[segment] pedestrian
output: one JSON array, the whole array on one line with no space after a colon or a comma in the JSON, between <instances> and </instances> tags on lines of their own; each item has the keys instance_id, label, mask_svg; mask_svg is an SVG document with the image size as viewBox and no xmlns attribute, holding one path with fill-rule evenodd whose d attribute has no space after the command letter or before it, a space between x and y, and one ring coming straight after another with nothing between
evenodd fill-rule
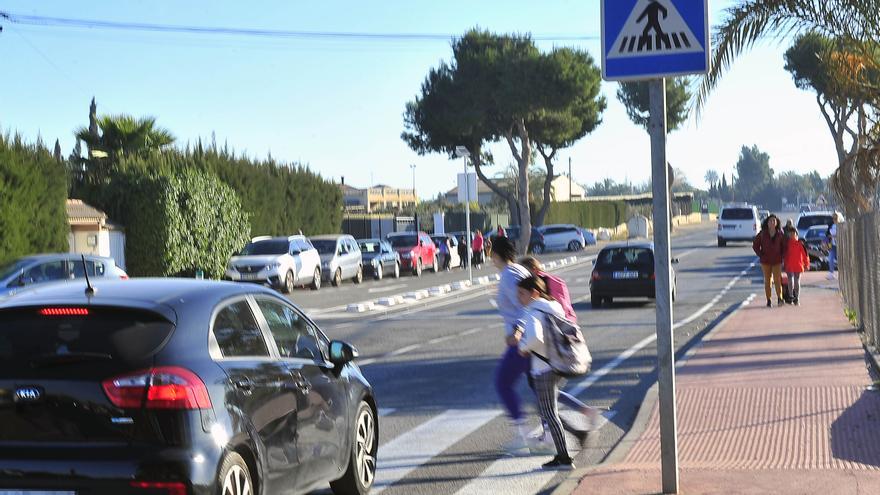
<instances>
[{"instance_id":1,"label":"pedestrian","mask_svg":"<svg viewBox=\"0 0 880 495\"><path fill-rule=\"evenodd\" d=\"M784 268L788 277L790 294L794 305L799 305L800 282L801 274L809 269L809 258L805 246L798 238L798 234L797 230L793 228L786 232L786 246L784 258Z\"/></svg>"},{"instance_id":2,"label":"pedestrian","mask_svg":"<svg viewBox=\"0 0 880 495\"><path fill-rule=\"evenodd\" d=\"M467 268L468 250L468 242L467 237L469 237L468 233L464 233L466 234L460 238L458 244L458 252L460 259L460 264L461 268Z\"/></svg>"},{"instance_id":3,"label":"pedestrian","mask_svg":"<svg viewBox=\"0 0 880 495\"><path fill-rule=\"evenodd\" d=\"M796 230L792 219L790 217L786 222L785 226L783 230L786 233L791 230Z\"/></svg>"},{"instance_id":4,"label":"pedestrian","mask_svg":"<svg viewBox=\"0 0 880 495\"><path fill-rule=\"evenodd\" d=\"M442 268L448 271L450 268L450 263L451 259L449 241L448 237L444 236L438 243L439 250L440 256L442 259Z\"/></svg>"},{"instance_id":5,"label":"pedestrian","mask_svg":"<svg viewBox=\"0 0 880 495\"><path fill-rule=\"evenodd\" d=\"M785 242L784 235L780 227L779 219L775 214L771 214L762 224L762 228L753 241L753 250L759 256L764 278L764 285L767 307L771 307L771 279L775 283L778 307L785 304L782 291L782 267L785 251Z\"/></svg>"},{"instance_id":6,"label":"pedestrian","mask_svg":"<svg viewBox=\"0 0 880 495\"><path fill-rule=\"evenodd\" d=\"M485 241L481 232L478 228L475 233L475 235L472 245L474 261L472 262L480 268L484 260L483 258L484 252L483 253Z\"/></svg>"},{"instance_id":7,"label":"pedestrian","mask_svg":"<svg viewBox=\"0 0 880 495\"><path fill-rule=\"evenodd\" d=\"M832 216L832 223L826 233L826 235L830 248L828 258L828 266L829 271L827 277L828 280L833 280L835 277L835 271L837 260L837 236L838 230L837 225L839 221L839 214L835 212Z\"/></svg>"},{"instance_id":8,"label":"pedestrian","mask_svg":"<svg viewBox=\"0 0 880 495\"><path fill-rule=\"evenodd\" d=\"M518 283L530 275L526 269L515 263L516 252L512 243L506 238L500 238L496 240L492 256L492 262L500 272L500 277L496 302L498 310L504 321L504 340L506 347L496 369L495 378L496 391L510 419L513 431L511 440L504 447L508 452L515 453L528 448L528 428L523 413L520 398L516 390L516 386L520 379L527 374L530 366L529 358L519 355L518 344L522 331L522 305L518 297Z\"/></svg>"},{"instance_id":9,"label":"pedestrian","mask_svg":"<svg viewBox=\"0 0 880 495\"><path fill-rule=\"evenodd\" d=\"M523 316L523 332L518 345L520 356L531 357L531 374L542 420L548 425L556 451L556 456L549 462L543 464L542 468L549 470L574 470L573 461L567 450L566 440L558 409L557 396L560 388L564 383L564 378L555 372L545 360L549 354L544 333L544 329L547 313L564 318L564 311L559 303L542 297L547 291L542 278L530 276L518 282L518 297L520 304L524 307Z\"/></svg>"},{"instance_id":10,"label":"pedestrian","mask_svg":"<svg viewBox=\"0 0 880 495\"><path fill-rule=\"evenodd\" d=\"M506 233L504 228L499 224L497 227L497 236L500 237L506 237Z\"/></svg>"}]
</instances>

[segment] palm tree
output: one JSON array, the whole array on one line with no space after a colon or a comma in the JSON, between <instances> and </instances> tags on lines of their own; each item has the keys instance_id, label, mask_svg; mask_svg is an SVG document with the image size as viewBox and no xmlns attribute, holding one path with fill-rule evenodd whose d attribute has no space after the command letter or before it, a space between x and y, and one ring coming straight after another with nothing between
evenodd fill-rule
<instances>
[{"instance_id":1,"label":"palm tree","mask_svg":"<svg viewBox=\"0 0 880 495\"><path fill-rule=\"evenodd\" d=\"M704 179L710 186L715 184L718 180L718 175L716 171L711 169L707 170L704 176Z\"/></svg>"},{"instance_id":2,"label":"palm tree","mask_svg":"<svg viewBox=\"0 0 880 495\"><path fill-rule=\"evenodd\" d=\"M92 156L100 156L101 152L105 153L110 159L115 160L124 156L141 154L148 151L161 149L173 143L175 138L168 130L156 126L156 118L148 116L137 118L125 114L112 116L101 116L98 120L98 125L101 131L100 135L94 135L87 127L81 127L75 131L76 137L86 143Z\"/></svg>"}]
</instances>

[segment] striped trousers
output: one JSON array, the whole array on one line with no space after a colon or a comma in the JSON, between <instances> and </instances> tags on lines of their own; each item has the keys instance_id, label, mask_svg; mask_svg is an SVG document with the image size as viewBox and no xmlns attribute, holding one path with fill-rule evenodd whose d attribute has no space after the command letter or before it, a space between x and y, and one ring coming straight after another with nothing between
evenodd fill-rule
<instances>
[{"instance_id":1,"label":"striped trousers","mask_svg":"<svg viewBox=\"0 0 880 495\"><path fill-rule=\"evenodd\" d=\"M557 399L559 387L563 385L565 380L560 376L550 371L533 376L534 388L537 398L539 410L542 419L548 426L556 448L558 456L565 458L569 458L563 426L559 415Z\"/></svg>"}]
</instances>

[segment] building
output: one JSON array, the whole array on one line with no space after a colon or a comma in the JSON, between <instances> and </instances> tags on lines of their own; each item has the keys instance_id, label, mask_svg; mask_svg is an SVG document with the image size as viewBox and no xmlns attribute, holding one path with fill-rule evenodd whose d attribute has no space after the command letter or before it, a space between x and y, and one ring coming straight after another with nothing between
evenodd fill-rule
<instances>
[{"instance_id":1,"label":"building","mask_svg":"<svg viewBox=\"0 0 880 495\"><path fill-rule=\"evenodd\" d=\"M89 254L113 258L120 268L125 269L125 236L123 230L118 226L108 221L107 214L77 199L68 199L66 206L68 221L70 228L68 236L69 252L74 253Z\"/></svg>"},{"instance_id":2,"label":"building","mask_svg":"<svg viewBox=\"0 0 880 495\"><path fill-rule=\"evenodd\" d=\"M567 176L557 176L551 183L551 201L555 202L574 201L580 201L585 198L586 192L583 187L574 181L570 181ZM493 204L504 204L503 199L496 195L484 181L478 180L478 198L475 198L481 207ZM446 201L450 203L458 203L458 187L454 187L445 194ZM512 189L511 180L507 178L501 178L497 179L492 179L493 183L504 189L508 188ZM536 193L541 193L538 191L532 191L533 198ZM569 197L569 190L571 194Z\"/></svg>"},{"instance_id":3,"label":"building","mask_svg":"<svg viewBox=\"0 0 880 495\"><path fill-rule=\"evenodd\" d=\"M397 211L414 208L418 203L418 198L415 189L392 188L386 185L377 185L373 187L362 189L349 186L345 184L338 185L343 193L343 203L346 211L367 213Z\"/></svg>"}]
</instances>

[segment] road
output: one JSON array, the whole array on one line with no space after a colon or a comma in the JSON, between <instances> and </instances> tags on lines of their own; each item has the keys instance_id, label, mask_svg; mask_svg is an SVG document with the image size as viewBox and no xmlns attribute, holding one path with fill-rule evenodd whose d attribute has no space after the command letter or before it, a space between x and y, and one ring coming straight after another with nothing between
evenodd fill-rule
<instances>
[{"instance_id":1,"label":"road","mask_svg":"<svg viewBox=\"0 0 880 495\"><path fill-rule=\"evenodd\" d=\"M452 304L422 307L388 315L317 321L331 338L348 340L359 348L362 369L375 388L380 410L379 472L373 493L402 494L548 493L566 474L541 472L540 467L550 456L506 457L499 448L508 438L508 429L493 387L493 371L503 350L501 322L491 302L492 290L475 293ZM614 418L589 440L588 446L576 456L578 467L598 463L630 427L646 390L656 381L654 303L641 301L615 303L611 308L590 308L588 282L592 265L584 262L555 272L567 281L578 316L594 357L593 372L586 378L571 382L565 387L589 403L610 409ZM673 237L673 257L677 257L678 299L674 307L675 345L679 352L762 285L750 245L736 244L717 249L713 224ZM537 427L533 396L523 382L520 389ZM400 281L382 281L393 286ZM572 437L570 449L577 444Z\"/></svg>"}]
</instances>

